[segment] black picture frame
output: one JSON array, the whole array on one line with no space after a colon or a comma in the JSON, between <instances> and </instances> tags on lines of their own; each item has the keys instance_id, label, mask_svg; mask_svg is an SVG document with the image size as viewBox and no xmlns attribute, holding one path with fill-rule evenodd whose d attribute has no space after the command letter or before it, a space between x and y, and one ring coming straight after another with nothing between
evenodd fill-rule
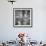
<instances>
[{"instance_id":1,"label":"black picture frame","mask_svg":"<svg viewBox=\"0 0 46 46\"><path fill-rule=\"evenodd\" d=\"M13 8L13 27L32 27L33 25L33 8ZM27 20L26 21L26 19L27 19Z\"/></svg>"}]
</instances>

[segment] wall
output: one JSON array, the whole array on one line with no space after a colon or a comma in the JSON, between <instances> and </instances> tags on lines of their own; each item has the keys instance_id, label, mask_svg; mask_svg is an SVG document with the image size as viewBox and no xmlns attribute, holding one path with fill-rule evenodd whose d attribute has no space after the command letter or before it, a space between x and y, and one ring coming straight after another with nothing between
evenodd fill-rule
<instances>
[{"instance_id":1,"label":"wall","mask_svg":"<svg viewBox=\"0 0 46 46\"><path fill-rule=\"evenodd\" d=\"M5 40L5 41L8 40L15 40L19 32L23 32L27 33L31 35L31 39L39 41L44 40L42 41L46 40L46 1L44 0L17 0L16 3L15 2L13 6L10 2L9 2L6 0L0 0L0 41ZM31 28L14 28L13 25L13 8L33 8L33 27Z\"/></svg>"}]
</instances>

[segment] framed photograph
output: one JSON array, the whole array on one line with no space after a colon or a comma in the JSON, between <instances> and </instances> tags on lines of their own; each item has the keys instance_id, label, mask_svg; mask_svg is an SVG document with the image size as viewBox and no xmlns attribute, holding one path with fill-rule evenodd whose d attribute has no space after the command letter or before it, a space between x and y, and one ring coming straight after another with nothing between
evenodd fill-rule
<instances>
[{"instance_id":1,"label":"framed photograph","mask_svg":"<svg viewBox=\"0 0 46 46\"><path fill-rule=\"evenodd\" d=\"M32 8L13 8L13 26L16 27L32 27Z\"/></svg>"}]
</instances>

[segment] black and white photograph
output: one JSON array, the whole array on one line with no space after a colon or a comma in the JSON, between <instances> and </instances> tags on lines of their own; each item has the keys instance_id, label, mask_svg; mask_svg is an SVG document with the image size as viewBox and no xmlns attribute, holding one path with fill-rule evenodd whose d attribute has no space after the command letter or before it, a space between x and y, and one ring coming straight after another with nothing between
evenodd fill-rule
<instances>
[{"instance_id":1,"label":"black and white photograph","mask_svg":"<svg viewBox=\"0 0 46 46\"><path fill-rule=\"evenodd\" d=\"M13 23L15 27L18 26L32 26L32 8L14 8L13 11Z\"/></svg>"}]
</instances>

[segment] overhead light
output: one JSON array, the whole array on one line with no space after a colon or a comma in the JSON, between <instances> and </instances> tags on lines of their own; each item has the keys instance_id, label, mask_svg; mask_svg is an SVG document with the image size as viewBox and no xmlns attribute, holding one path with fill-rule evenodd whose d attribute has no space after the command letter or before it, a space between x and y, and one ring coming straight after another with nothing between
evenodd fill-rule
<instances>
[{"instance_id":1,"label":"overhead light","mask_svg":"<svg viewBox=\"0 0 46 46\"><path fill-rule=\"evenodd\" d=\"M12 4L17 1L15 0L8 0L8 2L11 2Z\"/></svg>"}]
</instances>

